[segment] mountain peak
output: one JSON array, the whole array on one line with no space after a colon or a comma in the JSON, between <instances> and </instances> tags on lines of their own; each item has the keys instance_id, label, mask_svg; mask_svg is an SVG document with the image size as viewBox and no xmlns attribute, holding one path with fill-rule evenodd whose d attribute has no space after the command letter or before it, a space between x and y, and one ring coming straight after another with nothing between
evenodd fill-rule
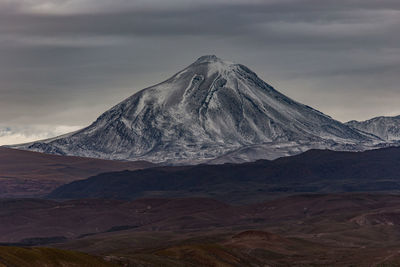
<instances>
[{"instance_id":1,"label":"mountain peak","mask_svg":"<svg viewBox=\"0 0 400 267\"><path fill-rule=\"evenodd\" d=\"M211 76L216 73L224 73L232 71L237 64L233 63L234 62L224 60L220 58L215 55L206 55L199 57L195 62L190 65L190 66L195 69L191 69L195 72L199 72L200 69L206 69L208 74L207 76Z\"/></svg>"},{"instance_id":2,"label":"mountain peak","mask_svg":"<svg viewBox=\"0 0 400 267\"><path fill-rule=\"evenodd\" d=\"M210 63L215 63L217 62L222 63L231 64L233 63L224 60L220 58L215 55L206 55L199 57L195 62L195 64Z\"/></svg>"}]
</instances>

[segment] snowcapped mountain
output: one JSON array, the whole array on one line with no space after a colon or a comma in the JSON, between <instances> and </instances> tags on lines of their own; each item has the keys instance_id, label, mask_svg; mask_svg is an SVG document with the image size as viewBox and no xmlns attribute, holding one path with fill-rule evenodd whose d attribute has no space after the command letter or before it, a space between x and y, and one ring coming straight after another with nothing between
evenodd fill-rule
<instances>
[{"instance_id":1,"label":"snowcapped mountain","mask_svg":"<svg viewBox=\"0 0 400 267\"><path fill-rule=\"evenodd\" d=\"M346 125L352 127L357 130L372 134L386 141L400 141L400 116L390 117L381 116L377 117L364 121L355 121L355 120L347 122Z\"/></svg>"},{"instance_id":2,"label":"snowcapped mountain","mask_svg":"<svg viewBox=\"0 0 400 267\"><path fill-rule=\"evenodd\" d=\"M178 164L206 162L236 151L242 151L240 157L244 160L248 157L274 158L288 154L300 153L311 148L335 148L347 150L359 149L359 144L379 139L358 131L310 107L297 102L280 93L258 77L255 73L245 66L222 60L212 54L202 57L164 82L142 90L123 101L101 115L96 121L86 128L57 138L16 146L16 148L56 154L94 157L107 159L140 160ZM263 151L254 154L254 147ZM243 154L247 147L251 155Z\"/></svg>"}]
</instances>

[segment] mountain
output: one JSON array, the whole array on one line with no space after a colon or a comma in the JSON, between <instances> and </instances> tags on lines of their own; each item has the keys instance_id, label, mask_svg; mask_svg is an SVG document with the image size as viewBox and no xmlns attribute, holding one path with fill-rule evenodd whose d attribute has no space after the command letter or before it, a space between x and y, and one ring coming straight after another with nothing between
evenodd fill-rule
<instances>
[{"instance_id":1,"label":"mountain","mask_svg":"<svg viewBox=\"0 0 400 267\"><path fill-rule=\"evenodd\" d=\"M260 157L274 158L297 153L313 148L330 148L342 150L362 150L359 144L376 140L377 138L353 129L310 107L297 102L287 97L262 80L246 66L225 61L213 55L203 56L186 68L160 84L141 90L104 113L93 123L86 128L57 138L16 146L16 148L55 154L102 158L106 159L143 160L176 164L206 162L231 152L255 145L262 145L265 153L261 153ZM249 155L240 155L245 159Z\"/></svg>"},{"instance_id":2,"label":"mountain","mask_svg":"<svg viewBox=\"0 0 400 267\"><path fill-rule=\"evenodd\" d=\"M135 198L156 196L161 197L211 197L230 202L253 202L263 200L277 195L310 192L314 193L382 191L391 192L400 190L400 148L385 148L360 152L340 152L325 150L311 150L295 156L280 158L273 161L261 160L252 163L234 164L159 167L135 171L129 171L106 173L97 175L84 180L76 181L62 186L53 191L48 197L58 199L100 198L135 199Z\"/></svg>"},{"instance_id":3,"label":"mountain","mask_svg":"<svg viewBox=\"0 0 400 267\"><path fill-rule=\"evenodd\" d=\"M364 121L357 121L353 120L346 123L349 126L360 131L372 134L384 140L389 141L400 141L400 116L390 117L381 116Z\"/></svg>"},{"instance_id":4,"label":"mountain","mask_svg":"<svg viewBox=\"0 0 400 267\"><path fill-rule=\"evenodd\" d=\"M104 160L98 159L79 157L52 155L28 151L25 151L0 147L0 197L23 197L42 196L47 194L60 185L101 173L113 171L133 170L156 166L148 162L128 162Z\"/></svg>"}]
</instances>

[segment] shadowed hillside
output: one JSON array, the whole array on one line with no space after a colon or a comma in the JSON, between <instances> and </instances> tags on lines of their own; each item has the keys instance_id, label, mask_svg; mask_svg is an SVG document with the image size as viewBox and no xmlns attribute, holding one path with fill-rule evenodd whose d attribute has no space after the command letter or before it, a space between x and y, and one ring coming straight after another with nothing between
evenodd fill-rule
<instances>
[{"instance_id":1,"label":"shadowed hillside","mask_svg":"<svg viewBox=\"0 0 400 267\"><path fill-rule=\"evenodd\" d=\"M165 197L192 196L211 197L230 202L248 202L264 200L274 195L290 194L304 192L310 192L314 193L384 191L396 192L400 191L400 148L386 148L362 152L337 152L325 150L311 150L299 155L282 158L272 161L261 160L251 163L215 165L203 165L180 167L161 167L135 171L126 171L100 174L84 180L78 181L59 187L48 196L57 199L92 198L108 198L131 199L156 196Z\"/></svg>"}]
</instances>

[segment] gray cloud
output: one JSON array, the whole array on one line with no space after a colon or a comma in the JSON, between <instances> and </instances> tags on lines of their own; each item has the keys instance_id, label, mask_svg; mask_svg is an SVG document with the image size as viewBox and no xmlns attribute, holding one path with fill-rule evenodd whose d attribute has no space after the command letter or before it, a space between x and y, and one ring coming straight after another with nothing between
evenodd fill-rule
<instances>
[{"instance_id":1,"label":"gray cloud","mask_svg":"<svg viewBox=\"0 0 400 267\"><path fill-rule=\"evenodd\" d=\"M86 125L96 118L100 113L126 97L143 88L162 81L204 54L216 54L220 57L247 65L279 90L301 102L312 106L340 120L365 119L375 116L400 114L399 102L400 36L396 34L400 25L400 2L396 0L357 0L321 1L317 0L215 1L194 1L172 0L168 1L84 0L0 0L0 115L0 124L7 125Z\"/></svg>"}]
</instances>

